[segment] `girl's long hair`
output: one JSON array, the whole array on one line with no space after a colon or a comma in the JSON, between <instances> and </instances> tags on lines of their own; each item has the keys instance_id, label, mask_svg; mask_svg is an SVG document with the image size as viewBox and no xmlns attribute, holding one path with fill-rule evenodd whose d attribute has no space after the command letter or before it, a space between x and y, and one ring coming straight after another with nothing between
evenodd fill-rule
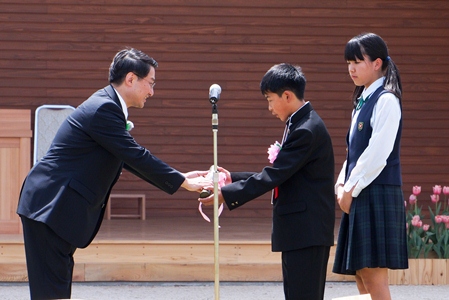
<instances>
[{"instance_id":1,"label":"girl's long hair","mask_svg":"<svg viewBox=\"0 0 449 300\"><path fill-rule=\"evenodd\" d=\"M387 90L395 95L401 103L402 97L402 86L398 68L388 54L388 49L386 44L381 37L373 33L363 33L351 39L346 46L344 56L346 61L364 60L364 54L372 61L376 60L379 57L382 61L382 68L385 78L383 86L385 90ZM356 86L353 93L352 99L354 106L357 104L358 99L363 91L364 86Z\"/></svg>"}]
</instances>

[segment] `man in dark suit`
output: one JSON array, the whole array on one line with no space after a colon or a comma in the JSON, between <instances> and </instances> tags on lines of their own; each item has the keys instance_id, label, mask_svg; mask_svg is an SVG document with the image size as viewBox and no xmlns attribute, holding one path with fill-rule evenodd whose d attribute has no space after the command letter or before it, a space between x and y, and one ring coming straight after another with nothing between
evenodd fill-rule
<instances>
[{"instance_id":1,"label":"man in dark suit","mask_svg":"<svg viewBox=\"0 0 449 300\"><path fill-rule=\"evenodd\" d=\"M137 143L127 130L128 107L142 108L146 102L154 93L156 61L139 50L133 49L124 49L116 54L109 69L109 79L110 85L96 92L73 112L60 127L47 154L30 171L23 184L17 211L22 221L31 299L51 299L70 298L73 268L74 264L73 255L76 249L87 247L95 237L101 225L110 191L124 168L167 193L172 194L182 187L190 191L200 192L204 187L213 185L202 176L208 173L195 171L183 174L163 162Z\"/></svg>"},{"instance_id":2,"label":"man in dark suit","mask_svg":"<svg viewBox=\"0 0 449 300\"><path fill-rule=\"evenodd\" d=\"M261 173L245 172L229 172L222 168L218 169L227 175L226 185L221 188L218 195L219 203L225 202L230 210L237 208L273 189L273 212L272 251L282 252L282 264L285 299L295 299L314 300L323 299L328 260L330 248L334 243L335 198L334 193L334 157L331 139L323 121L313 109L310 103L304 101L305 78L300 68L289 64L280 64L272 67L264 76L260 85L261 91L268 101L269 111L286 124L282 147L272 165L264 168ZM207 198L199 200L206 204L213 204L213 194Z\"/></svg>"}]
</instances>

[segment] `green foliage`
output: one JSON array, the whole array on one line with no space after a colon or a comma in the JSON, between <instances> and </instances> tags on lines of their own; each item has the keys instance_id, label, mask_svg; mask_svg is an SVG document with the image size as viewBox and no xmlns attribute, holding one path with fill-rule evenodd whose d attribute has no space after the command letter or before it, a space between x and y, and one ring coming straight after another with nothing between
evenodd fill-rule
<instances>
[{"instance_id":1,"label":"green foliage","mask_svg":"<svg viewBox=\"0 0 449 300\"><path fill-rule=\"evenodd\" d=\"M422 257L427 258L430 251L434 251L439 258L444 259L449 258L449 212L447 200L447 196L449 193L449 187L444 187L443 191L445 196L443 210L442 203L438 200L441 193L441 186L433 186L434 193L431 197L432 201L435 205L435 212L429 207L431 224L422 224L425 217L422 212L422 208L418 206L417 196L421 191L421 187L415 186L413 189L413 193L409 198L409 203L404 203L409 207L406 218L407 226L407 238L408 254L409 258L417 258Z\"/></svg>"}]
</instances>

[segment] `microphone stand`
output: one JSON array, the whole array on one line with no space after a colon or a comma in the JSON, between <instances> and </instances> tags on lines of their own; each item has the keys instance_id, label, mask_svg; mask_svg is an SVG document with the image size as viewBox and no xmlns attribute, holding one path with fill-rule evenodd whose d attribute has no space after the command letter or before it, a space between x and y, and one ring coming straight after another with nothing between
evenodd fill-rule
<instances>
[{"instance_id":1,"label":"microphone stand","mask_svg":"<svg viewBox=\"0 0 449 300\"><path fill-rule=\"evenodd\" d=\"M214 249L214 262L215 272L214 281L215 299L218 300L220 299L219 288L219 217L218 210L219 206L218 201L218 191L219 173L217 167L218 163L217 154L217 144L218 122L218 113L216 101L212 101L212 120L213 142L213 147L214 155L213 153L214 167L213 179L214 187Z\"/></svg>"}]
</instances>

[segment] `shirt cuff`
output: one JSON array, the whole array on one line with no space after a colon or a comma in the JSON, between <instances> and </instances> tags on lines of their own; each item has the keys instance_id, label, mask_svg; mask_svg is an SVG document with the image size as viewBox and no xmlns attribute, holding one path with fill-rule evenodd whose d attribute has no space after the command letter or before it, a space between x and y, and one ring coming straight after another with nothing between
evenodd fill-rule
<instances>
[{"instance_id":1,"label":"shirt cuff","mask_svg":"<svg viewBox=\"0 0 449 300\"><path fill-rule=\"evenodd\" d=\"M357 197L359 195L363 188L360 187L358 183L355 183L355 184L348 181L344 186L344 191L346 192L350 192L353 187L355 186L355 187L352 193L352 197Z\"/></svg>"}]
</instances>

